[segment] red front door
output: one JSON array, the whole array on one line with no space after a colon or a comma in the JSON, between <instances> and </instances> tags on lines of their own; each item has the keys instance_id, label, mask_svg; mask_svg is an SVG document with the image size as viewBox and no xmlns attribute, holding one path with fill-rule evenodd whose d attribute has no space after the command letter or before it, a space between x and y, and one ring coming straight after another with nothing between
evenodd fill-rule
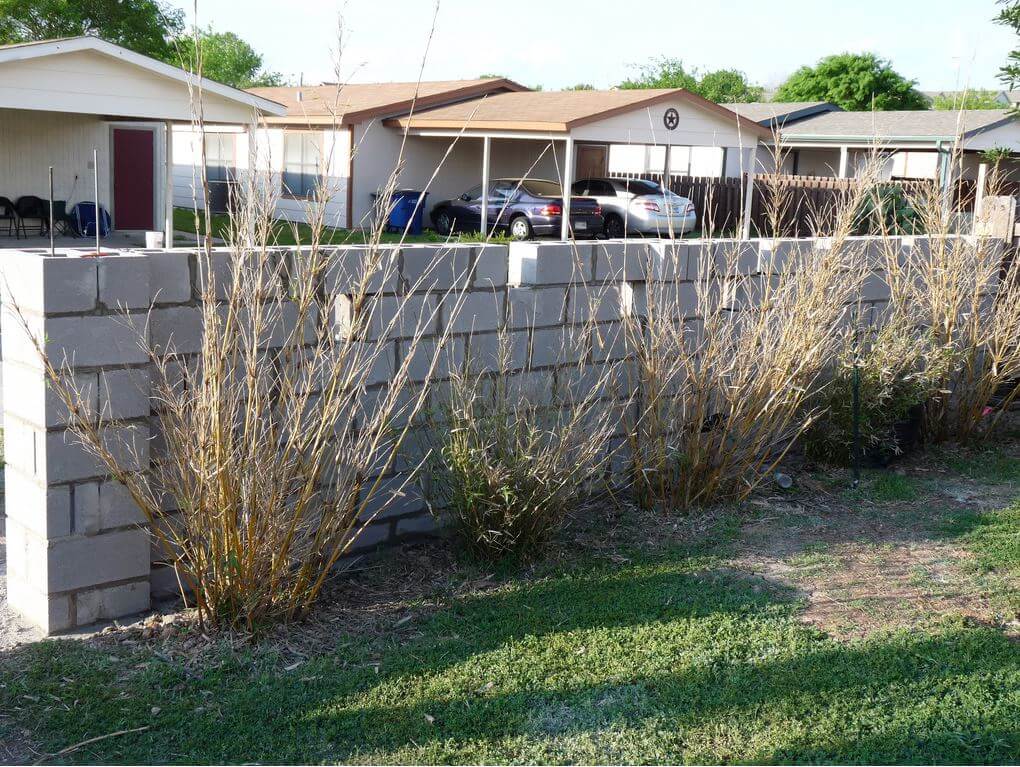
<instances>
[{"instance_id":1,"label":"red front door","mask_svg":"<svg viewBox=\"0 0 1020 767\"><path fill-rule=\"evenodd\" d=\"M113 132L113 227L122 230L152 230L154 226L154 150L155 134L153 130L116 128Z\"/></svg>"}]
</instances>

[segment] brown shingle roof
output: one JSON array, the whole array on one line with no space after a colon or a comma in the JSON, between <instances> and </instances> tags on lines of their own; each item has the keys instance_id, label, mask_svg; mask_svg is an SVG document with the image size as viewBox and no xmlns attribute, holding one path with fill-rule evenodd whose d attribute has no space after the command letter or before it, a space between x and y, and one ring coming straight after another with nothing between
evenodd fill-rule
<instances>
[{"instance_id":1,"label":"brown shingle roof","mask_svg":"<svg viewBox=\"0 0 1020 767\"><path fill-rule=\"evenodd\" d=\"M927 139L952 139L959 135L967 135L1010 122L1008 110L967 110L961 111L917 110L912 111L886 111L830 112L806 119L783 131L784 138L793 139L804 137L835 138L853 138L863 140L878 140L894 138Z\"/></svg>"},{"instance_id":2,"label":"brown shingle roof","mask_svg":"<svg viewBox=\"0 0 1020 767\"><path fill-rule=\"evenodd\" d=\"M725 108L683 89L623 89L607 91L551 91L502 93L417 113L410 118L402 117L388 121L392 125L402 127L446 129L471 128L481 130L527 130L565 132L577 126L668 100L680 100L729 120L735 120L735 115ZM769 133L752 121L739 118L742 128L756 135L765 136Z\"/></svg>"},{"instance_id":3,"label":"brown shingle roof","mask_svg":"<svg viewBox=\"0 0 1020 767\"><path fill-rule=\"evenodd\" d=\"M524 86L504 78L487 79L389 83L328 85L293 87L265 87L248 89L253 94L284 104L288 110L287 116L270 120L276 123L305 124L351 124L374 118L403 114L410 111L413 101L415 110L433 107L452 101L474 98L491 93L525 90Z\"/></svg>"}]
</instances>

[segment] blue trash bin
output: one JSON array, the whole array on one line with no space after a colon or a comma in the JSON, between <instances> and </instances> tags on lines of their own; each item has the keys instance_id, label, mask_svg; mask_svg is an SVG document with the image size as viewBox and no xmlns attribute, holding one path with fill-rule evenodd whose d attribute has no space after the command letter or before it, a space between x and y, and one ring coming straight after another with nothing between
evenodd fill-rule
<instances>
[{"instance_id":1,"label":"blue trash bin","mask_svg":"<svg viewBox=\"0 0 1020 767\"><path fill-rule=\"evenodd\" d=\"M411 190L398 190L393 193L390 203L390 211L387 224L389 229L401 232L406 230L409 234L420 235L423 230L423 214L428 193Z\"/></svg>"}]
</instances>

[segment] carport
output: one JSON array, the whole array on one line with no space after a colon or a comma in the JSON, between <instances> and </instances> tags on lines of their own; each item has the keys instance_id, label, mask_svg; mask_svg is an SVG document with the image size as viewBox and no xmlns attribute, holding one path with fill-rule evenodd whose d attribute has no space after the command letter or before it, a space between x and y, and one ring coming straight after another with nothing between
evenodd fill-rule
<instances>
[{"instance_id":1,"label":"carport","mask_svg":"<svg viewBox=\"0 0 1020 767\"><path fill-rule=\"evenodd\" d=\"M263 114L283 115L284 107L272 101L208 80L201 80L190 73L93 37L76 38L0 46L0 197L48 196L48 167L54 167L54 199L69 203L96 200L111 212L114 228L122 231L165 230L168 243L172 241L172 123L192 123L200 93L202 118L209 124L251 125Z\"/></svg>"},{"instance_id":2,"label":"carport","mask_svg":"<svg viewBox=\"0 0 1020 767\"><path fill-rule=\"evenodd\" d=\"M772 139L771 130L683 89L650 89L644 90L533 92L500 93L384 121L384 126L405 130L412 139L454 140L445 162L456 165L474 164L479 142L481 150L474 179L482 181L482 232L488 231L488 193L494 160L504 159L499 165L507 167L506 158L494 158L494 151L510 142L533 142L553 149L544 167L555 167L564 192L561 238L569 238L570 188L575 178L653 172L669 175L693 175L739 177L746 173L750 181L759 143ZM401 176L401 184L427 186L432 178L411 179L406 173ZM517 173L523 175L528 168L519 166ZM475 147L458 148L462 141Z\"/></svg>"}]
</instances>

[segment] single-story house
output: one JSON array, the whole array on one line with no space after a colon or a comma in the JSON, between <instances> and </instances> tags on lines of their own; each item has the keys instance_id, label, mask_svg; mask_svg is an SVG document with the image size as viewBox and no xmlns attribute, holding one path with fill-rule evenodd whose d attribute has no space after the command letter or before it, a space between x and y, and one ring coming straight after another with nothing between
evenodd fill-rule
<instances>
[{"instance_id":1,"label":"single-story house","mask_svg":"<svg viewBox=\"0 0 1020 767\"><path fill-rule=\"evenodd\" d=\"M234 157L235 168L268 168L280 184L279 217L302 221L317 173L324 171L331 185L327 224L350 227L367 226L374 211L374 199L400 161L398 187L429 191L427 207L493 178L526 176L557 180L566 186L574 179L597 175L662 174L739 177L749 166L757 144L771 138L771 132L756 122L682 89L536 92L504 79L473 81L256 89L254 93L287 104L288 112L284 118L268 118L254 141L244 137L225 138L229 145L221 155ZM183 205L194 199L195 137L182 130L175 142L177 196Z\"/></svg>"},{"instance_id":2,"label":"single-story house","mask_svg":"<svg viewBox=\"0 0 1020 767\"><path fill-rule=\"evenodd\" d=\"M115 229L132 231L165 230L168 238L172 235L172 124L192 124L194 94L201 91L205 121L222 125L248 125L263 116L283 115L286 108L263 97L217 83L94 37L73 38L0 46L0 195L12 199L29 195L49 197L49 167L53 167L55 200L66 201L68 208L78 201L95 201L95 170L98 163L98 202L109 211Z\"/></svg>"},{"instance_id":3,"label":"single-story house","mask_svg":"<svg viewBox=\"0 0 1020 767\"><path fill-rule=\"evenodd\" d=\"M1006 110L967 110L961 111L920 110L860 112L832 111L822 113L783 127L779 133L785 153L784 171L795 175L849 177L878 149L886 158L882 174L889 179L916 179L941 178L948 182L951 177L977 178L982 152L996 148L1004 148L1020 157L1020 123ZM949 168L954 147L960 151L962 159L953 168ZM1015 161L1006 161L1003 167L1008 172L1018 168Z\"/></svg>"}]
</instances>

